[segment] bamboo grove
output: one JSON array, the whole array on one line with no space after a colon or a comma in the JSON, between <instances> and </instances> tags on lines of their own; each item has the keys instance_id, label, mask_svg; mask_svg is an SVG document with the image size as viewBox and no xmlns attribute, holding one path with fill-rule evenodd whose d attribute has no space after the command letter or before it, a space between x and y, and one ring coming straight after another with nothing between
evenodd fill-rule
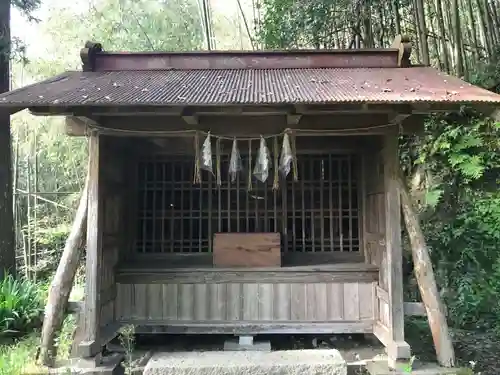
<instances>
[{"instance_id":1,"label":"bamboo grove","mask_svg":"<svg viewBox=\"0 0 500 375\"><path fill-rule=\"evenodd\" d=\"M500 36L499 10L500 1L496 0L342 0L309 1L290 0L262 0L254 4L254 18L255 32L259 48L359 48L388 47L397 34L409 35L416 49L413 55L414 62L437 67L444 71L468 79L477 63L485 63L495 55Z\"/></svg>"}]
</instances>

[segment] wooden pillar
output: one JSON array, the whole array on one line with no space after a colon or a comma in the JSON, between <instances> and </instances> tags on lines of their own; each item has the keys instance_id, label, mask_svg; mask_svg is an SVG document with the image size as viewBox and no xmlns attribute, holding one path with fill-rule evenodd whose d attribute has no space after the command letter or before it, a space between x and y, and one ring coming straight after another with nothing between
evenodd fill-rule
<instances>
[{"instance_id":1,"label":"wooden pillar","mask_svg":"<svg viewBox=\"0 0 500 375\"><path fill-rule=\"evenodd\" d=\"M384 164L385 218L385 247L386 255L389 313L389 336L386 345L390 362L394 364L396 360L410 358L411 354L409 345L405 342L404 335L403 283L402 267L403 257L401 234L401 211L399 185L399 169L398 140L397 127L392 131L384 136L383 157Z\"/></svg>"},{"instance_id":2,"label":"wooden pillar","mask_svg":"<svg viewBox=\"0 0 500 375\"><path fill-rule=\"evenodd\" d=\"M15 240L14 231L13 208L12 171L11 143L10 124L10 113L1 111L0 114L0 278L5 270L11 273L15 273ZM0 93L9 91L10 87L10 11L10 1L1 1L0 7Z\"/></svg>"},{"instance_id":3,"label":"wooden pillar","mask_svg":"<svg viewBox=\"0 0 500 375\"><path fill-rule=\"evenodd\" d=\"M84 311L84 338L79 347L79 352L81 357L93 357L101 351L100 336L100 296L102 241L102 204L99 198L100 185L99 180L100 161L99 154L100 149L99 135L96 131L92 131L89 138L89 145L88 149L89 165L88 205L87 228L86 276Z\"/></svg>"}]
</instances>

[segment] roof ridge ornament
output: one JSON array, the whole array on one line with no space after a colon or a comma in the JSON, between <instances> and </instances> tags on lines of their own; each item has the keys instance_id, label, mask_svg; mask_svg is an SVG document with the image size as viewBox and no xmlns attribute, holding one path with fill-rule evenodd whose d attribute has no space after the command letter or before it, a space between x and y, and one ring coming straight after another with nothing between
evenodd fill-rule
<instances>
[{"instance_id":1,"label":"roof ridge ornament","mask_svg":"<svg viewBox=\"0 0 500 375\"><path fill-rule=\"evenodd\" d=\"M412 44L410 40L409 36L403 35L397 35L392 43L391 47L399 50L398 61L398 66L402 68L406 68L412 65L410 60L412 48Z\"/></svg>"},{"instance_id":2,"label":"roof ridge ornament","mask_svg":"<svg viewBox=\"0 0 500 375\"><path fill-rule=\"evenodd\" d=\"M96 54L97 54L103 51L102 45L99 43L88 41L85 44L84 48L82 48L80 52L80 56L82 61L82 71L95 71L95 66Z\"/></svg>"}]
</instances>

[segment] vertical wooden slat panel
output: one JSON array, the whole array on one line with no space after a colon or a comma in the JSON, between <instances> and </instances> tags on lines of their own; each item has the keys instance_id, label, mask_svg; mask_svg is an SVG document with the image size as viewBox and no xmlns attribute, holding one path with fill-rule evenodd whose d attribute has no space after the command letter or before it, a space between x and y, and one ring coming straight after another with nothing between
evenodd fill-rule
<instances>
[{"instance_id":1,"label":"vertical wooden slat panel","mask_svg":"<svg viewBox=\"0 0 500 375\"><path fill-rule=\"evenodd\" d=\"M226 306L227 316L227 320L239 320L243 318L242 311L243 307L242 302L242 284L227 284L227 297L226 301L227 307Z\"/></svg>"},{"instance_id":2,"label":"vertical wooden slat panel","mask_svg":"<svg viewBox=\"0 0 500 375\"><path fill-rule=\"evenodd\" d=\"M296 187L295 181L291 182L292 203L292 251L295 252L297 251L297 237L296 230L297 232L296 223Z\"/></svg>"},{"instance_id":3,"label":"vertical wooden slat panel","mask_svg":"<svg viewBox=\"0 0 500 375\"><path fill-rule=\"evenodd\" d=\"M344 283L344 319L349 320L359 320L360 316L359 305L359 290L358 283Z\"/></svg>"},{"instance_id":4,"label":"vertical wooden slat panel","mask_svg":"<svg viewBox=\"0 0 500 375\"><path fill-rule=\"evenodd\" d=\"M283 238L282 242L283 252L286 253L289 251L288 248L288 222L287 193L287 189L283 189L282 192L282 211L281 215L282 227L282 234Z\"/></svg>"},{"instance_id":5,"label":"vertical wooden slat panel","mask_svg":"<svg viewBox=\"0 0 500 375\"><path fill-rule=\"evenodd\" d=\"M133 294L134 300L133 307L134 305L135 317L138 319L147 319L148 301L148 285L144 284L134 284L134 290Z\"/></svg>"},{"instance_id":6,"label":"vertical wooden slat panel","mask_svg":"<svg viewBox=\"0 0 500 375\"><path fill-rule=\"evenodd\" d=\"M343 284L336 283L332 283L328 285L327 291L328 295L327 301L328 305L328 318L332 320L342 320L344 317L344 291Z\"/></svg>"},{"instance_id":7,"label":"vertical wooden slat panel","mask_svg":"<svg viewBox=\"0 0 500 375\"><path fill-rule=\"evenodd\" d=\"M178 303L179 307L178 312L178 320L194 320L194 284L178 284Z\"/></svg>"},{"instance_id":8,"label":"vertical wooden slat panel","mask_svg":"<svg viewBox=\"0 0 500 375\"><path fill-rule=\"evenodd\" d=\"M301 190L301 206L302 218L301 222L302 226L302 250L300 251L306 251L306 215L305 194L305 187L304 178L302 178L301 180L300 178ZM302 161L301 160L301 165L302 167L306 164ZM304 168L300 169L304 171Z\"/></svg>"},{"instance_id":9,"label":"vertical wooden slat panel","mask_svg":"<svg viewBox=\"0 0 500 375\"><path fill-rule=\"evenodd\" d=\"M123 289L122 289L120 284L117 284L116 288L116 295L114 307L115 312L114 313L116 319L121 319L123 316L123 311L122 306L124 297L123 294Z\"/></svg>"},{"instance_id":10,"label":"vertical wooden slat panel","mask_svg":"<svg viewBox=\"0 0 500 375\"><path fill-rule=\"evenodd\" d=\"M305 320L307 317L306 305L307 301L306 285L296 283L298 284L291 284L291 320L294 321Z\"/></svg>"},{"instance_id":11,"label":"vertical wooden slat panel","mask_svg":"<svg viewBox=\"0 0 500 375\"><path fill-rule=\"evenodd\" d=\"M325 240L324 209L325 209L324 204L325 176L324 170L325 168L324 163L324 159L322 159L321 162L321 166L320 187L321 185L320 192L320 238L321 236L320 241L321 241L320 246L321 251L324 252L325 248L324 244Z\"/></svg>"},{"instance_id":12,"label":"vertical wooden slat panel","mask_svg":"<svg viewBox=\"0 0 500 375\"><path fill-rule=\"evenodd\" d=\"M148 220L147 216L148 198L148 188L146 184L140 188L144 189L143 194L142 210L138 214L142 216L142 227L143 235L144 239L148 238L147 237L147 226ZM143 175L143 180L145 183L148 179L148 171L147 164L143 164L144 168L137 172ZM146 240L144 240L142 242L142 252L145 253L147 249L146 246ZM139 176L139 180L141 179Z\"/></svg>"},{"instance_id":13,"label":"vertical wooden slat panel","mask_svg":"<svg viewBox=\"0 0 500 375\"><path fill-rule=\"evenodd\" d=\"M162 307L162 319L164 320L169 319L169 305L171 304L171 300L169 294L168 284L161 284L161 294L160 299Z\"/></svg>"},{"instance_id":14,"label":"vertical wooden slat panel","mask_svg":"<svg viewBox=\"0 0 500 375\"><path fill-rule=\"evenodd\" d=\"M327 293L327 284L321 283L315 283L317 284L312 284L314 288L314 292L316 297L316 319L320 321L324 321L328 320L328 316Z\"/></svg>"},{"instance_id":15,"label":"vertical wooden slat panel","mask_svg":"<svg viewBox=\"0 0 500 375\"><path fill-rule=\"evenodd\" d=\"M147 296L147 306L148 304L147 313L147 319L154 320L158 320L162 318L163 314L163 309L162 296L163 298L162 289L162 284L150 284L146 286L148 291Z\"/></svg>"},{"instance_id":16,"label":"vertical wooden slat panel","mask_svg":"<svg viewBox=\"0 0 500 375\"><path fill-rule=\"evenodd\" d=\"M310 203L310 219L311 241L311 251L314 252L316 251L315 240L315 214L314 210L315 208L314 199L314 195L315 187L313 183L314 179L314 159L311 159L309 167L310 168L309 173L310 173L309 177L309 181Z\"/></svg>"},{"instance_id":17,"label":"vertical wooden slat panel","mask_svg":"<svg viewBox=\"0 0 500 375\"><path fill-rule=\"evenodd\" d=\"M164 212L167 208L168 207L166 197L166 188L165 190L164 185L166 182L167 171L167 166L164 162L162 165L162 179L161 184L162 182L161 197L162 216L161 219L161 252L164 253L165 251L165 234L166 230L165 225L165 221L166 213Z\"/></svg>"},{"instance_id":18,"label":"vertical wooden slat panel","mask_svg":"<svg viewBox=\"0 0 500 375\"><path fill-rule=\"evenodd\" d=\"M359 297L358 301L359 305L360 318L361 320L366 319L372 319L374 315L373 306L373 296L374 290L372 284L364 283L359 283Z\"/></svg>"},{"instance_id":19,"label":"vertical wooden slat panel","mask_svg":"<svg viewBox=\"0 0 500 375\"><path fill-rule=\"evenodd\" d=\"M156 247L157 243L156 233L157 221L157 201L156 197L157 187L158 186L154 185L150 187L150 193L152 194L152 198L151 217L150 221L151 225L151 251L157 251ZM157 163L154 163L152 169L153 181L157 182Z\"/></svg>"},{"instance_id":20,"label":"vertical wooden slat panel","mask_svg":"<svg viewBox=\"0 0 500 375\"><path fill-rule=\"evenodd\" d=\"M179 308L179 284L166 284L166 295L163 301L164 306L163 310L166 311L168 318L174 320L179 320L179 314L178 312Z\"/></svg>"},{"instance_id":21,"label":"vertical wooden slat panel","mask_svg":"<svg viewBox=\"0 0 500 375\"><path fill-rule=\"evenodd\" d=\"M209 246L208 251L211 252L213 251L212 246L213 237L212 232L212 217L213 213L212 204L212 199L208 199L208 210L207 214L208 226L208 242ZM212 196L213 183L213 179L211 173L209 176L209 192L208 196ZM201 200L201 205L203 208L203 203Z\"/></svg>"},{"instance_id":22,"label":"vertical wooden slat panel","mask_svg":"<svg viewBox=\"0 0 500 375\"><path fill-rule=\"evenodd\" d=\"M174 251L175 241L176 237L175 222L174 212L175 206L175 178L176 164L171 162L171 182L170 180L171 188L170 186L171 192L170 203L169 207L164 209L170 209L170 251L172 254Z\"/></svg>"},{"instance_id":23,"label":"vertical wooden slat panel","mask_svg":"<svg viewBox=\"0 0 500 375\"><path fill-rule=\"evenodd\" d=\"M352 157L348 156L347 162L348 178L347 176L348 188L348 222L349 244L348 242L349 247L349 251L353 251L353 215L352 208L353 210L352 203L352 171L351 158Z\"/></svg>"},{"instance_id":24,"label":"vertical wooden slat panel","mask_svg":"<svg viewBox=\"0 0 500 375\"><path fill-rule=\"evenodd\" d=\"M179 222L180 230L180 234L179 248L179 252L184 252L184 246L185 236L184 231L185 233L183 217L178 218L178 217L174 218ZM185 202L184 193L184 186L183 184L180 188L180 207L179 207L182 212L184 212L185 208L184 200ZM185 179L185 175L186 171L184 167L185 163L181 164L180 172L181 180L184 185ZM187 253L188 251L189 253L189 247L188 249Z\"/></svg>"},{"instance_id":25,"label":"vertical wooden slat panel","mask_svg":"<svg viewBox=\"0 0 500 375\"><path fill-rule=\"evenodd\" d=\"M373 319L376 310L380 309L381 323L389 324L388 305L375 306L374 291L377 283L352 283L255 283L241 284L237 283L201 284L118 284L116 302L116 317L121 319L164 320L166 325L170 321L277 321L331 321L347 320L352 321ZM112 320L115 315L112 300L108 306L103 306L101 313L102 319Z\"/></svg>"},{"instance_id":26,"label":"vertical wooden slat panel","mask_svg":"<svg viewBox=\"0 0 500 375\"><path fill-rule=\"evenodd\" d=\"M259 320L259 284L243 284L242 292L243 306L243 320Z\"/></svg>"},{"instance_id":27,"label":"vertical wooden slat panel","mask_svg":"<svg viewBox=\"0 0 500 375\"><path fill-rule=\"evenodd\" d=\"M194 316L196 320L208 320L210 311L209 310L210 308L209 301L211 299L215 297L211 294L212 290L207 284L194 284Z\"/></svg>"},{"instance_id":28,"label":"vertical wooden slat panel","mask_svg":"<svg viewBox=\"0 0 500 375\"><path fill-rule=\"evenodd\" d=\"M305 320L312 321L317 320L318 304L319 296L317 296L316 291L315 284L304 284L306 297L305 304L305 309L306 313L305 316Z\"/></svg>"},{"instance_id":29,"label":"vertical wooden slat panel","mask_svg":"<svg viewBox=\"0 0 500 375\"><path fill-rule=\"evenodd\" d=\"M274 284L258 284L258 288L259 288L258 292L259 300L258 300L259 320L271 321L273 318L274 292Z\"/></svg>"},{"instance_id":30,"label":"vertical wooden slat panel","mask_svg":"<svg viewBox=\"0 0 500 375\"><path fill-rule=\"evenodd\" d=\"M381 300L379 300L379 317L383 325L387 326L385 327L390 327L390 322L389 307L387 303Z\"/></svg>"},{"instance_id":31,"label":"vertical wooden slat panel","mask_svg":"<svg viewBox=\"0 0 500 375\"><path fill-rule=\"evenodd\" d=\"M291 288L290 284L279 283L273 286L274 293L273 316L275 320L285 321L291 319L291 302L290 298L291 294Z\"/></svg>"},{"instance_id":32,"label":"vertical wooden slat panel","mask_svg":"<svg viewBox=\"0 0 500 375\"><path fill-rule=\"evenodd\" d=\"M227 284L208 284L210 292L209 309L210 307L210 319L215 320L221 321L226 319L227 315L227 303L228 298L227 289Z\"/></svg>"},{"instance_id":33,"label":"vertical wooden slat panel","mask_svg":"<svg viewBox=\"0 0 500 375\"><path fill-rule=\"evenodd\" d=\"M378 284L377 282L373 282L372 285L372 298L373 314L373 318L376 322L376 320L380 320L379 318L380 314L379 309L379 305L378 298L376 293L376 289Z\"/></svg>"},{"instance_id":34,"label":"vertical wooden slat panel","mask_svg":"<svg viewBox=\"0 0 500 375\"><path fill-rule=\"evenodd\" d=\"M130 306L131 306L129 286L128 284L117 284L117 293L115 307L115 315L117 319L122 319L123 317L130 316Z\"/></svg>"},{"instance_id":35,"label":"vertical wooden slat panel","mask_svg":"<svg viewBox=\"0 0 500 375\"><path fill-rule=\"evenodd\" d=\"M337 180L338 192L338 208L339 212L338 225L338 233L340 244L340 251L344 251L343 240L343 226L342 217L343 207L342 192L343 188L342 183L342 168L341 159L337 159L337 176L338 182Z\"/></svg>"}]
</instances>

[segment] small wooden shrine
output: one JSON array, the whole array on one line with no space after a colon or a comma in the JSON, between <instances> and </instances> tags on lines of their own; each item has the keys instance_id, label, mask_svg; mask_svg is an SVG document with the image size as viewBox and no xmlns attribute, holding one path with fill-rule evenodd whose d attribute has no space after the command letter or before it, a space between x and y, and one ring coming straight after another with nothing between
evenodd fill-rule
<instances>
[{"instance_id":1,"label":"small wooden shrine","mask_svg":"<svg viewBox=\"0 0 500 375\"><path fill-rule=\"evenodd\" d=\"M312 333L374 333L387 348L390 358L409 358L411 348L405 343L400 200L396 179L398 172L398 135L418 131L426 114L444 111L458 111L463 104L499 105L500 96L423 66L411 66L407 43L389 49L158 53L106 53L99 44L88 43L82 51L83 68L1 95L0 108L11 113L27 108L41 116L67 116L67 134L89 138L89 179L84 340L80 344L81 357L95 357L123 324L133 324L138 332L254 335Z\"/></svg>"}]
</instances>

